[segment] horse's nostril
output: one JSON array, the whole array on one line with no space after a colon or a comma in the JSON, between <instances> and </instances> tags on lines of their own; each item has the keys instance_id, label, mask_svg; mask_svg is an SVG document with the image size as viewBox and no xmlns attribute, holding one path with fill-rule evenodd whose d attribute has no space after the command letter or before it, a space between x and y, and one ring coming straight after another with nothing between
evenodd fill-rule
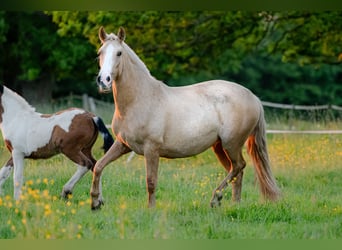
<instances>
[{"instance_id":1,"label":"horse's nostril","mask_svg":"<svg viewBox=\"0 0 342 250\"><path fill-rule=\"evenodd\" d=\"M101 79L100 75L99 75L96 80L97 80L97 83L100 83Z\"/></svg>"},{"instance_id":2,"label":"horse's nostril","mask_svg":"<svg viewBox=\"0 0 342 250\"><path fill-rule=\"evenodd\" d=\"M107 82L110 82L111 79L110 76L107 76L106 78Z\"/></svg>"}]
</instances>

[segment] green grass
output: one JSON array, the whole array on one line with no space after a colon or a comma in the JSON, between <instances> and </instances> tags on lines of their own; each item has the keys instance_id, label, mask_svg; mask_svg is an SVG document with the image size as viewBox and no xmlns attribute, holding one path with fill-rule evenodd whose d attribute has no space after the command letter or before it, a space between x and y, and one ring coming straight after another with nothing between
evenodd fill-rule
<instances>
[{"instance_id":1,"label":"green grass","mask_svg":"<svg viewBox=\"0 0 342 250\"><path fill-rule=\"evenodd\" d=\"M276 203L265 203L261 201L259 192L254 180L254 171L249 158L246 154L247 165L243 185L241 204L233 204L230 200L231 187L227 188L221 207L212 209L209 205L212 190L218 185L225 175L224 169L219 165L214 154L209 150L195 157L171 160L161 159L160 166L156 209L147 209L147 196L145 188L145 170L142 156L135 156L128 165L126 162L127 155L106 167L103 174L103 192L106 203L101 210L94 212L90 210L89 192L91 183L91 173L87 174L76 186L72 198L67 202L59 198L62 187L76 169L72 163L63 156L59 156L46 160L26 160L25 177L24 200L17 204L13 199L12 176L4 185L5 194L0 201L0 238L35 239L53 238L62 239L75 239L79 238L92 239L149 239L153 238L166 239L333 239L342 237L342 135L268 135L269 151L273 167L273 172L282 191L282 199ZM100 148L101 138L93 149L97 159L102 155ZM4 164L9 155L2 145L0 159Z\"/></svg>"}]
</instances>

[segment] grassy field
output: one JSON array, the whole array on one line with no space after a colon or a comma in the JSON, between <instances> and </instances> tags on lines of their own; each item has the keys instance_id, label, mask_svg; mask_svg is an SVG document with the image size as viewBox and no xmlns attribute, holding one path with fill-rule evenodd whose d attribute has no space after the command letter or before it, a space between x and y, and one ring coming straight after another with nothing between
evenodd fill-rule
<instances>
[{"instance_id":1,"label":"grassy field","mask_svg":"<svg viewBox=\"0 0 342 250\"><path fill-rule=\"evenodd\" d=\"M77 168L62 155L46 160L26 160L24 198L19 204L13 200L12 176L4 185L5 194L0 199L0 238L35 239L148 239L156 238L163 239L333 239L342 237L342 135L268 135L269 150L274 174L282 191L282 199L276 203L265 203L261 201L259 192L254 180L254 171L249 158L246 154L247 165L243 185L242 202L234 205L230 200L230 187L226 191L222 206L214 209L210 208L209 203L212 191L224 177L225 173L210 150L191 158L171 160L162 159L160 163L159 182L157 193L157 206L153 209L147 209L147 196L145 188L145 172L142 156L135 156L129 164L126 156L109 165L104 171L103 179L104 207L99 211L94 212L90 210L89 192L91 181L91 173L87 174L75 188L73 195L67 202L59 197L62 187ZM103 155L99 148L102 142L100 137L94 149L96 159ZM2 144L0 149L2 165L9 156Z\"/></svg>"}]
</instances>

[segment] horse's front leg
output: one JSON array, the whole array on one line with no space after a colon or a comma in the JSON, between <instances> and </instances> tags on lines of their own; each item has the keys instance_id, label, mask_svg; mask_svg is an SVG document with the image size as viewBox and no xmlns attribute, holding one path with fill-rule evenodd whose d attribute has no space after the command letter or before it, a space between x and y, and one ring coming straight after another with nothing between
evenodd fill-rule
<instances>
[{"instance_id":1,"label":"horse's front leg","mask_svg":"<svg viewBox=\"0 0 342 250\"><path fill-rule=\"evenodd\" d=\"M93 172L93 177L91 189L90 194L91 192L91 208L94 210L100 208L103 203L102 196L101 185L100 180L101 182L101 175L104 168L108 163L117 159L124 154L131 152L131 149L117 140L116 140L109 150L106 153L102 158L98 160L94 167Z\"/></svg>"},{"instance_id":2,"label":"horse's front leg","mask_svg":"<svg viewBox=\"0 0 342 250\"><path fill-rule=\"evenodd\" d=\"M13 168L13 161L12 156L7 162L0 170L0 194L1 196L3 192L2 187L5 181L7 180L11 173L11 171Z\"/></svg>"},{"instance_id":3,"label":"horse's front leg","mask_svg":"<svg viewBox=\"0 0 342 250\"><path fill-rule=\"evenodd\" d=\"M145 164L146 170L146 183L148 194L148 207L150 208L155 207L156 199L155 195L156 195L155 191L156 191L158 176L159 157L159 153L155 146L150 145L146 145L144 149Z\"/></svg>"},{"instance_id":4,"label":"horse's front leg","mask_svg":"<svg viewBox=\"0 0 342 250\"><path fill-rule=\"evenodd\" d=\"M14 166L14 171L13 176L14 176L13 180L14 186L14 199L19 201L21 194L23 182L23 178L24 158L24 154L21 152L15 149L12 151L12 155Z\"/></svg>"}]
</instances>

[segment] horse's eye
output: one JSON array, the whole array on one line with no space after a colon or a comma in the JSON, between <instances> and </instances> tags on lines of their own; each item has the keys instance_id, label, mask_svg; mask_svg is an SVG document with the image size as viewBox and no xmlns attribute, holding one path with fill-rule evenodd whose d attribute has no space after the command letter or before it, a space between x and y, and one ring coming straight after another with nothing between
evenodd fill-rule
<instances>
[{"instance_id":1,"label":"horse's eye","mask_svg":"<svg viewBox=\"0 0 342 250\"><path fill-rule=\"evenodd\" d=\"M118 53L117 51L117 56L121 56L122 52L120 50Z\"/></svg>"}]
</instances>

